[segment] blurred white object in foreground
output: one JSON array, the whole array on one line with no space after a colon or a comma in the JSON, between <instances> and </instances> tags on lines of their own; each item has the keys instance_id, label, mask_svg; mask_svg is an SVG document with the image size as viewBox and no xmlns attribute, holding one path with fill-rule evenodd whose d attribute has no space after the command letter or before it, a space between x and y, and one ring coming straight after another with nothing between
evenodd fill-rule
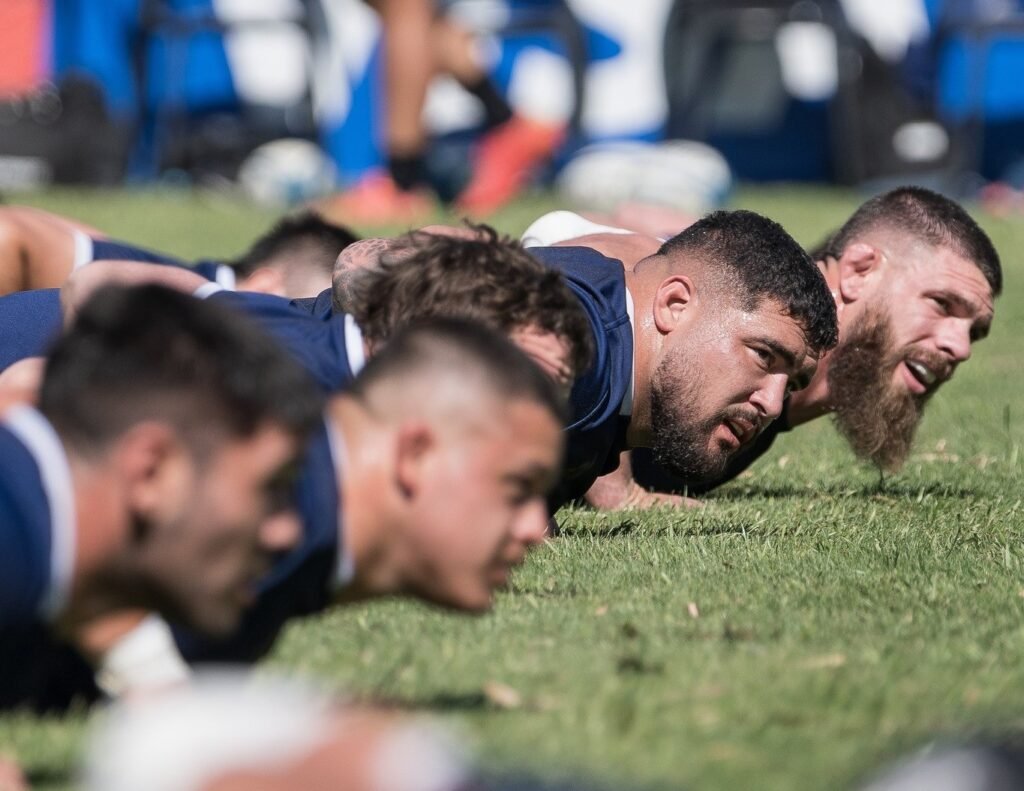
<instances>
[{"instance_id":1,"label":"blurred white object in foreground","mask_svg":"<svg viewBox=\"0 0 1024 791\"><path fill-rule=\"evenodd\" d=\"M111 708L98 721L90 737L84 759L82 787L87 791L214 791L250 787L264 789L345 789L349 791L450 791L466 783L469 771L465 754L447 731L429 724L371 710L343 710L326 693L298 683L237 673L220 672L196 675L194 683L149 697L125 701Z\"/></svg>"}]
</instances>

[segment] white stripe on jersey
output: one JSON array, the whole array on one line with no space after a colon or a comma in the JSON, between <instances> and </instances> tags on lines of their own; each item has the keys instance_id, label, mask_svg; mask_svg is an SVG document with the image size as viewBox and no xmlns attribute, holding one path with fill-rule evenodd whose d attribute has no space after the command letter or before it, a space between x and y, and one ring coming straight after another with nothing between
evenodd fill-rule
<instances>
[{"instance_id":1,"label":"white stripe on jersey","mask_svg":"<svg viewBox=\"0 0 1024 791\"><path fill-rule=\"evenodd\" d=\"M44 490L47 496L51 522L51 547L49 587L42 601L40 615L51 621L66 604L71 585L76 547L76 518L73 487L70 469L64 448L49 422L37 410L28 406L20 405L11 408L5 415L4 424L25 446L35 460L40 471Z\"/></svg>"},{"instance_id":2,"label":"white stripe on jersey","mask_svg":"<svg viewBox=\"0 0 1024 791\"><path fill-rule=\"evenodd\" d=\"M345 343L347 358L353 375L358 375L366 363L366 359L362 333L354 318L351 314L346 314L344 319Z\"/></svg>"}]
</instances>

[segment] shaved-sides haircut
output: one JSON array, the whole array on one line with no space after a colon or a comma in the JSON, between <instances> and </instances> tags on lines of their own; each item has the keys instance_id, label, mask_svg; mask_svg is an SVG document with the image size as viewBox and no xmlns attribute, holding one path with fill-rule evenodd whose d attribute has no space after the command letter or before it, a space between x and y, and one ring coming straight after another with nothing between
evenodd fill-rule
<instances>
[{"instance_id":1,"label":"shaved-sides haircut","mask_svg":"<svg viewBox=\"0 0 1024 791\"><path fill-rule=\"evenodd\" d=\"M359 239L349 228L328 222L313 211L305 211L281 219L268 231L254 241L249 249L239 257L229 263L239 278L249 277L259 268L270 266L279 266L290 271L304 268L319 274L331 276L339 253L348 245Z\"/></svg>"},{"instance_id":2,"label":"shaved-sides haircut","mask_svg":"<svg viewBox=\"0 0 1024 791\"><path fill-rule=\"evenodd\" d=\"M503 335L474 321L457 318L434 318L421 321L400 331L369 361L346 393L372 409L376 392L402 388L404 383L418 379L427 380L448 376L459 379L468 389L475 382L481 383L498 402L523 400L537 404L547 410L559 425L564 425L568 418L566 402L554 382L522 351Z\"/></svg>"},{"instance_id":3,"label":"shaved-sides haircut","mask_svg":"<svg viewBox=\"0 0 1024 791\"><path fill-rule=\"evenodd\" d=\"M179 432L196 455L204 455L222 436L250 437L266 422L275 422L298 437L307 435L321 418L323 398L311 378L288 353L248 319L229 308L154 284L133 287L107 286L97 291L82 307L74 321L50 351L41 388L39 408L69 447L84 455L98 453L135 424L147 420L163 420Z\"/></svg>"},{"instance_id":4,"label":"shaved-sides haircut","mask_svg":"<svg viewBox=\"0 0 1024 791\"><path fill-rule=\"evenodd\" d=\"M909 235L933 247L946 247L972 263L981 271L996 296L1002 291L1002 272L1000 258L989 237L957 202L926 188L907 186L895 189L872 198L861 205L840 229L830 238L826 252L828 256L839 259L848 246L870 232L877 230L889 230L904 235Z\"/></svg>"},{"instance_id":5,"label":"shaved-sides haircut","mask_svg":"<svg viewBox=\"0 0 1024 791\"><path fill-rule=\"evenodd\" d=\"M775 301L784 313L800 325L811 348L819 354L835 346L839 338L835 304L823 275L807 253L778 223L751 211L714 211L665 242L656 254L669 259L679 257L699 261L703 266L703 273L718 288L732 293L744 310L756 310L766 298Z\"/></svg>"},{"instance_id":6,"label":"shaved-sides haircut","mask_svg":"<svg viewBox=\"0 0 1024 791\"><path fill-rule=\"evenodd\" d=\"M501 333L531 327L563 339L569 347L571 365L576 376L589 368L593 355L592 331L586 313L560 274L531 256L518 242L484 225L471 225L472 237L415 232L400 239L383 254L377 266L358 272L352 279L344 308L355 317L365 339L376 346L387 342L399 328L419 320L437 316L471 319Z\"/></svg>"}]
</instances>

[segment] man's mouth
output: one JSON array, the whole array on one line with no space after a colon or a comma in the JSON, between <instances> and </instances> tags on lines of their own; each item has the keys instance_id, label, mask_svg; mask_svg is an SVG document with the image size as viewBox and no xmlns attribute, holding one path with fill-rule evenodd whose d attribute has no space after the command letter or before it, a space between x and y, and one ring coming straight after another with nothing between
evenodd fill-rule
<instances>
[{"instance_id":1,"label":"man's mouth","mask_svg":"<svg viewBox=\"0 0 1024 791\"><path fill-rule=\"evenodd\" d=\"M759 426L757 422L741 417L732 417L724 419L724 424L734 435L741 446L745 444L754 438L758 432Z\"/></svg>"},{"instance_id":2,"label":"man's mouth","mask_svg":"<svg viewBox=\"0 0 1024 791\"><path fill-rule=\"evenodd\" d=\"M920 360L914 359L907 359L902 362L906 372L905 377L908 381L908 385L911 391L916 394L923 394L935 388L948 377L946 372L939 370Z\"/></svg>"}]
</instances>

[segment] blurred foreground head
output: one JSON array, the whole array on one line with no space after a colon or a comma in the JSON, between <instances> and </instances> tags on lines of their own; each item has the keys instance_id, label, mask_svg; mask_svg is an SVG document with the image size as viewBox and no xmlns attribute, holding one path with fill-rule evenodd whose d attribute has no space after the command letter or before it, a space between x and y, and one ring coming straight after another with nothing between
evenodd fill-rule
<instances>
[{"instance_id":1,"label":"blurred foreground head","mask_svg":"<svg viewBox=\"0 0 1024 791\"><path fill-rule=\"evenodd\" d=\"M436 725L367 709L345 709L326 692L292 681L222 673L201 675L186 687L122 703L106 713L89 740L83 768L84 791L288 791L453 791L467 786L469 768L465 752L448 732Z\"/></svg>"},{"instance_id":2,"label":"blurred foreground head","mask_svg":"<svg viewBox=\"0 0 1024 791\"><path fill-rule=\"evenodd\" d=\"M459 319L433 319L399 332L371 359L349 392L340 398L335 412L343 430L348 461L343 482L347 538L355 549L356 586L363 585L367 595L403 593L457 609L484 610L490 606L493 590L504 585L511 568L522 561L528 548L544 539L547 523L545 497L555 480L561 463L565 409L557 387L525 354L503 336L476 323Z\"/></svg>"},{"instance_id":3,"label":"blurred foreground head","mask_svg":"<svg viewBox=\"0 0 1024 791\"><path fill-rule=\"evenodd\" d=\"M103 289L88 301L50 353L38 407L55 429L69 458L79 509L79 531L91 530L117 549L97 559L95 578L76 581L76 588L107 605L146 607L202 629L218 632L232 627L271 555L289 547L297 539L298 523L289 506L293 471L303 440L321 417L321 397L303 370L247 319L214 304L156 286ZM91 538L84 535L78 542L86 550Z\"/></svg>"}]
</instances>

